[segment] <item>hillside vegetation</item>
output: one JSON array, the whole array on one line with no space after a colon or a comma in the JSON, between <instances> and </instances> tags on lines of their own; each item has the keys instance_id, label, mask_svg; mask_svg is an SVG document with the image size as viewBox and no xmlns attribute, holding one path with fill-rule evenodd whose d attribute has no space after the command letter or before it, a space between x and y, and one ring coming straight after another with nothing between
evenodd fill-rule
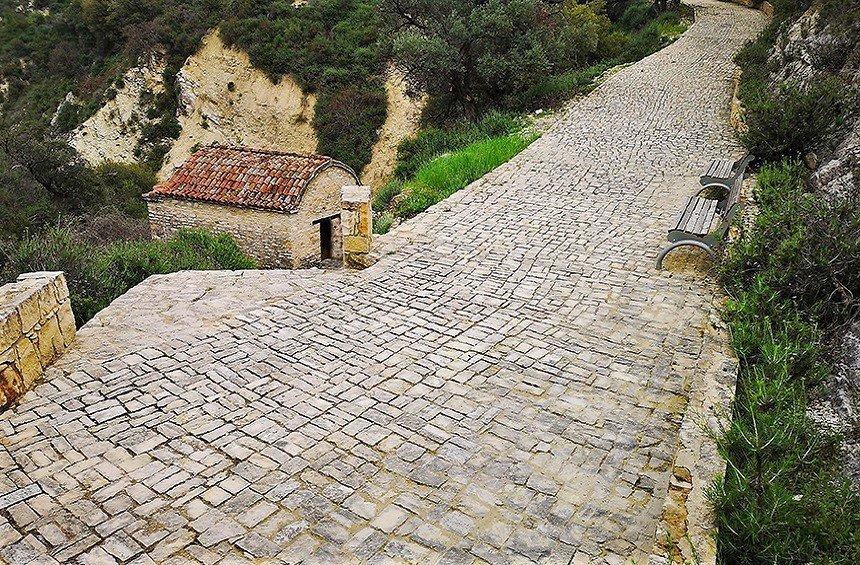
<instances>
[{"instance_id":1,"label":"hillside vegetation","mask_svg":"<svg viewBox=\"0 0 860 565\"><path fill-rule=\"evenodd\" d=\"M613 65L634 61L662 47L685 29L676 10L660 11L644 0L546 2L542 0L311 0L305 4L271 0L39 0L23 4L0 0L0 241L0 272L6 280L25 270L51 269L82 273L80 256L93 265L109 264L120 250L148 241L145 206L140 196L151 188L171 144L181 133L177 71L216 27L225 43L248 54L251 63L276 82L288 75L317 100L312 125L319 140L318 152L335 156L358 170L368 163L388 110L384 74L392 64L403 72L410 89L429 98L419 135L401 146L395 181L383 190L381 228L414 215L507 160L530 142L522 116L535 109L556 106L589 87L594 78ZM135 153L138 163L87 165L66 142L70 133L125 87L123 73L153 56L164 62L163 90L140 93L140 138ZM107 292L83 280L98 280L96 276L69 277L83 322L110 298L147 274L190 265L185 261L151 260L153 254L170 254L163 246L153 245L144 253L121 252L137 263L135 276ZM231 257L212 265L238 264Z\"/></svg>"},{"instance_id":2,"label":"hillside vegetation","mask_svg":"<svg viewBox=\"0 0 860 565\"><path fill-rule=\"evenodd\" d=\"M716 511L720 555L723 563L860 563L860 493L845 472L841 438L830 429L820 426L810 415L810 401L830 380L840 353L840 338L860 317L860 194L856 182L860 175L856 141L860 132L857 103L860 35L860 6L856 0L832 0L822 3L778 1L774 19L758 40L748 45L736 58L744 71L740 96L746 108L746 126L741 139L762 162L754 192L759 214L752 229L731 247L719 270L730 299L726 312L733 346L741 361L733 418L718 434L719 449L728 462L726 473L712 487L710 495Z\"/></svg>"}]
</instances>

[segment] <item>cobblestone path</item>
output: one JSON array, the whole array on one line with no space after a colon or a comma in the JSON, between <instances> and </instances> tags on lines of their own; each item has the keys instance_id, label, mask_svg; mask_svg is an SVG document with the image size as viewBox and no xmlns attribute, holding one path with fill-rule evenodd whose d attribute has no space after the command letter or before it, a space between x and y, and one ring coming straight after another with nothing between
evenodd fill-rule
<instances>
[{"instance_id":1,"label":"cobblestone path","mask_svg":"<svg viewBox=\"0 0 860 565\"><path fill-rule=\"evenodd\" d=\"M694 186L696 173L711 156L737 152L726 122L734 53L763 23L758 12L700 0L697 22L683 38L665 50L621 72L566 111L552 130L507 165L383 239L381 261L363 273L191 273L151 279L112 306L80 333L77 344L20 406L0 416L0 558L10 563L291 563L404 562L577 563L647 559L655 538L691 374L709 359L703 344L704 307L712 295L698 278L658 273L652 266L666 227Z\"/></svg>"}]
</instances>

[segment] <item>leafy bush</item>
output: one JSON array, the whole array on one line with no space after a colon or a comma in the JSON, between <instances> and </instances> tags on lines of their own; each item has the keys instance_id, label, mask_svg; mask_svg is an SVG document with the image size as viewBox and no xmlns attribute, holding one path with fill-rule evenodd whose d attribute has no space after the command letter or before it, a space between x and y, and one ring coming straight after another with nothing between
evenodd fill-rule
<instances>
[{"instance_id":1,"label":"leafy bush","mask_svg":"<svg viewBox=\"0 0 860 565\"><path fill-rule=\"evenodd\" d=\"M760 209L753 231L731 247L719 271L731 299L726 310L733 347L741 362L733 418L716 437L721 455L728 461L726 473L709 490L719 530L720 557L724 563L860 563L860 497L842 473L836 438L816 428L806 414L806 391L828 375L826 330L855 317L860 287L860 201L854 199L831 201L805 191L805 171L799 163L788 161L764 167L758 178L756 193Z\"/></svg>"},{"instance_id":2,"label":"leafy bush","mask_svg":"<svg viewBox=\"0 0 860 565\"><path fill-rule=\"evenodd\" d=\"M385 212L381 214L375 215L373 219L373 232L376 234L385 234L390 230L394 222L394 218L392 214L388 212Z\"/></svg>"},{"instance_id":3,"label":"leafy bush","mask_svg":"<svg viewBox=\"0 0 860 565\"><path fill-rule=\"evenodd\" d=\"M362 86L350 87L333 92L324 92L318 100L315 112L314 124L320 140L318 149L320 153L334 156L351 167L359 174L364 166L371 161L373 145L378 136L378 131L384 123L387 115L387 96L385 90L378 83Z\"/></svg>"},{"instance_id":4,"label":"leafy bush","mask_svg":"<svg viewBox=\"0 0 860 565\"><path fill-rule=\"evenodd\" d=\"M29 235L17 242L7 241L0 249L5 262L2 268L2 280L13 280L19 273L46 270L64 271L68 281L73 307L78 325L83 324L116 298L151 275L168 273L183 270L244 269L254 268L254 262L242 254L231 237L224 235L212 235L202 231L182 230L169 240L163 241L136 240L112 242L100 246L80 233L78 225L66 225L49 229L42 233Z\"/></svg>"},{"instance_id":5,"label":"leafy bush","mask_svg":"<svg viewBox=\"0 0 860 565\"><path fill-rule=\"evenodd\" d=\"M551 76L539 81L534 82L521 97L520 101L523 106L532 109L543 107L556 107L568 100L574 95L588 92L594 85L594 81L613 65L609 63L600 63L583 69L570 71L559 75ZM626 36L622 39L626 43Z\"/></svg>"},{"instance_id":6,"label":"leafy bush","mask_svg":"<svg viewBox=\"0 0 860 565\"><path fill-rule=\"evenodd\" d=\"M147 167L115 163L106 163L94 168L87 167L69 146L62 142L50 139L45 132L24 125L6 126L0 123L0 238L20 236L29 228L40 229L42 225L56 223L59 216L87 214L106 207L112 207L132 217L142 218L146 216L146 207L140 195L152 188L156 177Z\"/></svg>"},{"instance_id":7,"label":"leafy bush","mask_svg":"<svg viewBox=\"0 0 860 565\"><path fill-rule=\"evenodd\" d=\"M778 159L785 156L796 156L804 154L822 142L839 124L847 104L844 88L837 78L812 83L808 88L802 88L795 84L782 84L774 91L763 85L754 91L749 87L744 91L745 99L747 131L741 139L751 152L766 159Z\"/></svg>"},{"instance_id":8,"label":"leafy bush","mask_svg":"<svg viewBox=\"0 0 860 565\"><path fill-rule=\"evenodd\" d=\"M647 24L650 19L656 17L657 13L653 3L643 0L637 0L628 6L618 20L618 24L625 30L634 31L641 29Z\"/></svg>"},{"instance_id":9,"label":"leafy bush","mask_svg":"<svg viewBox=\"0 0 860 565\"><path fill-rule=\"evenodd\" d=\"M805 316L830 326L856 314L857 301L860 296L860 197L856 196L829 200L805 190L803 165L795 161L785 161L780 164L764 167L758 177L756 196L760 209L753 233L730 249L723 267L727 282L738 288L750 288L759 277L783 299L794 301Z\"/></svg>"},{"instance_id":10,"label":"leafy bush","mask_svg":"<svg viewBox=\"0 0 860 565\"><path fill-rule=\"evenodd\" d=\"M147 215L147 207L141 196L150 191L157 181L155 173L149 168L142 165L111 162L105 162L95 168L96 181L100 187L98 199L84 204L90 209L109 206L132 218L145 219Z\"/></svg>"},{"instance_id":11,"label":"leafy bush","mask_svg":"<svg viewBox=\"0 0 860 565\"><path fill-rule=\"evenodd\" d=\"M374 212L383 212L388 208L391 202L396 196L402 192L403 188L403 181L397 180L393 180L386 184L374 194L372 205Z\"/></svg>"}]
</instances>

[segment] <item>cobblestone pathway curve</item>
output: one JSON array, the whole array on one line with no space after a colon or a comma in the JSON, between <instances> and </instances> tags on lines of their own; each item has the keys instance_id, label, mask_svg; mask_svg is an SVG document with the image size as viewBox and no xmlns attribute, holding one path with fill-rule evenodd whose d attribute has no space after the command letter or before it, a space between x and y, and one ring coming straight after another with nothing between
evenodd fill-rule
<instances>
[{"instance_id":1,"label":"cobblestone pathway curve","mask_svg":"<svg viewBox=\"0 0 860 565\"><path fill-rule=\"evenodd\" d=\"M761 27L761 15L747 9L700 0L697 22L683 38L663 51L621 72L565 112L557 125L512 162L384 238L382 259L364 273L192 273L152 279L113 305L80 333L77 344L23 404L0 416L0 558L10 563L189 563L400 562L581 563L596 560L645 559L653 545L691 374L708 354L702 339L704 308L711 294L698 279L655 272L653 261L669 222L694 186L696 173L711 156L737 152L726 122L734 52Z\"/></svg>"}]
</instances>

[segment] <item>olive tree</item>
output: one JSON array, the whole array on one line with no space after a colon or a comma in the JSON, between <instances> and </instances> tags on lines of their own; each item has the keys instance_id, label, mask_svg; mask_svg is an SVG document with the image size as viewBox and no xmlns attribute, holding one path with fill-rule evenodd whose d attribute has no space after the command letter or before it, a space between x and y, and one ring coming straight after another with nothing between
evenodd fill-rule
<instances>
[{"instance_id":1,"label":"olive tree","mask_svg":"<svg viewBox=\"0 0 860 565\"><path fill-rule=\"evenodd\" d=\"M449 113L474 117L489 106L516 106L517 96L535 83L557 73L589 64L596 60L601 44L612 24L604 14L602 0L581 6L574 0L381 0L380 5L390 31L392 55L415 88L429 94L437 107Z\"/></svg>"},{"instance_id":2,"label":"olive tree","mask_svg":"<svg viewBox=\"0 0 860 565\"><path fill-rule=\"evenodd\" d=\"M395 59L415 87L457 108L468 116L474 116L491 100L497 100L534 78L546 75L552 69L552 56L547 49L550 42L553 19L549 5L536 0L381 0L381 6L393 32L392 50Z\"/></svg>"}]
</instances>

